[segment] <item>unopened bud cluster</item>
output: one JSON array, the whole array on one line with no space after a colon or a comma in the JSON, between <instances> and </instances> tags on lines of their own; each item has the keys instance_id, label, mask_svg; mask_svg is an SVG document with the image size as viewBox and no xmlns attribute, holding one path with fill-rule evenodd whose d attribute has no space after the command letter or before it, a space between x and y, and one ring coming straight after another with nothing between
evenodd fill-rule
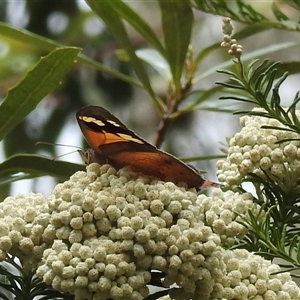
<instances>
[{"instance_id":1,"label":"unopened bud cluster","mask_svg":"<svg viewBox=\"0 0 300 300\"><path fill-rule=\"evenodd\" d=\"M266 178L265 173L276 182L283 185L287 191L297 187L300 174L300 136L275 119L259 116L248 116L240 117L240 123L242 127L241 131L237 133L230 139L227 159L218 161L217 164L218 170L217 172L219 181L223 184L224 188L234 190L239 186L244 178L250 173L254 173L262 178ZM266 112L260 108L256 108L252 111ZM300 119L300 111L296 111L296 116ZM269 126L269 128L262 128L262 126ZM281 130L275 129L280 127Z\"/></svg>"},{"instance_id":2,"label":"unopened bud cluster","mask_svg":"<svg viewBox=\"0 0 300 300\"><path fill-rule=\"evenodd\" d=\"M45 228L49 225L50 216L46 197L41 194L30 193L27 196L20 194L15 197L7 197L4 201L0 203L0 261L4 261L8 254L18 257L22 263L24 270L28 272L34 271L37 267L41 260L44 250L49 246L46 240L43 239L43 235Z\"/></svg>"},{"instance_id":3,"label":"unopened bud cluster","mask_svg":"<svg viewBox=\"0 0 300 300\"><path fill-rule=\"evenodd\" d=\"M231 37L234 29L233 25L230 18L223 18L222 23L223 21L223 24L222 29L224 34L223 39L223 41L220 46L228 49L228 54L237 58L239 58L242 54L242 45L237 44L237 41Z\"/></svg>"},{"instance_id":4,"label":"unopened bud cluster","mask_svg":"<svg viewBox=\"0 0 300 300\"><path fill-rule=\"evenodd\" d=\"M48 285L59 291L73 295L75 300L103 299L116 300L142 300L149 296L148 284L152 281L153 271L160 272L165 276L160 283L167 288L176 285L170 291L170 298L175 299L261 299L266 294L293 300L300 299L300 290L292 281L288 273L273 275L280 268L267 261L246 251L223 250L222 245L232 245L237 239L241 239L247 231L239 221L248 217L249 209L255 215L260 207L253 203L251 195L246 193L242 194L216 189L210 197L199 195L193 189L187 190L170 182L153 181L143 178L138 178L126 168L117 171L108 165L100 166L94 163L87 167L87 172L77 172L67 181L56 186L51 195L47 198L40 194L30 194L26 196L9 197L0 204L0 240L1 262L10 254L20 257L21 264L39 277Z\"/></svg>"}]
</instances>

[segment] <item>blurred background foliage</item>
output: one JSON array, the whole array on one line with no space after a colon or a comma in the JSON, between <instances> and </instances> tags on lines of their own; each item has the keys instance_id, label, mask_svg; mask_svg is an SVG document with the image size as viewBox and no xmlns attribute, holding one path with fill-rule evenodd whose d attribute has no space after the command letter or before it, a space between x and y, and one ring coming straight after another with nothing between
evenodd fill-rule
<instances>
[{"instance_id":1,"label":"blurred background foliage","mask_svg":"<svg viewBox=\"0 0 300 300\"><path fill-rule=\"evenodd\" d=\"M222 17L230 17L236 21L236 38L244 47L243 61L255 58L268 58L272 61L281 60L278 76L287 70L292 75L282 89L288 103L300 86L294 83L299 81L299 5L297 1L172 1L78 1L74 0L62 1L31 0L23 1L1 0L0 8L0 101L7 97L0 107L1 164L0 169L0 199L11 193L34 191L49 193L57 180L63 180L75 171L85 167L51 160L70 149L46 145L35 146L36 142L41 141L86 147L75 119L76 110L86 105L97 105L104 106L142 137L177 156L190 158L198 169L211 171L205 176L213 180L215 170L213 158L222 156L222 144L238 125L237 117L233 117L231 113L240 108L240 103L220 101L219 97L227 93L224 87L215 85L216 81L227 80L226 76L216 73L216 69L233 68L232 58L220 46L222 39ZM10 190L11 182L21 179L38 177L47 174L53 176L29 181ZM17 92L13 95L7 93L11 88L27 78L30 83L16 87ZM76 153L63 158L74 163L80 163L80 156ZM39 66L48 72L35 69L30 80L28 71ZM21 109L23 113L15 116L11 108ZM9 117L13 115L10 127L5 127ZM54 51L58 47L62 48L63 54ZM77 48L69 47L78 47L82 54L77 57ZM48 160L35 155L48 155ZM39 61L42 56L48 56L44 61ZM59 63L59 57L67 56ZM35 91L34 97L27 91Z\"/></svg>"}]
</instances>

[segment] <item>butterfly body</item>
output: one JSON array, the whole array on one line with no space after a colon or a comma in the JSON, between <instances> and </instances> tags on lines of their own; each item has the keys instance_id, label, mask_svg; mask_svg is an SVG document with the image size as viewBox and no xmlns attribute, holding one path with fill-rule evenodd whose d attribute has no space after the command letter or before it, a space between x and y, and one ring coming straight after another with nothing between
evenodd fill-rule
<instances>
[{"instance_id":1,"label":"butterfly body","mask_svg":"<svg viewBox=\"0 0 300 300\"><path fill-rule=\"evenodd\" d=\"M100 164L108 163L118 170L124 167L129 166L135 172L141 175L166 181L171 181L175 183L184 182L191 188L194 187L199 190L204 186L218 186L218 184L206 180L195 170L172 155L157 148L141 138L128 128L119 120L105 109L98 106L88 106L81 109L77 112L77 120L82 131L87 141L92 149L88 150L88 157L89 162L96 162Z\"/></svg>"}]
</instances>

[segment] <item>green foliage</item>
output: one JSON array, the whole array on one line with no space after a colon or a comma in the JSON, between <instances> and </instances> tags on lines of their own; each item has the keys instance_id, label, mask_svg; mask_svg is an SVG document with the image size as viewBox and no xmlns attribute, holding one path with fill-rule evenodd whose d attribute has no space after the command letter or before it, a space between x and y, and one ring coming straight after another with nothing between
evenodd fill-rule
<instances>
[{"instance_id":1,"label":"green foliage","mask_svg":"<svg viewBox=\"0 0 300 300\"><path fill-rule=\"evenodd\" d=\"M72 295L64 294L57 291L48 286L33 273L27 273L22 270L21 266L16 263L14 257L8 255L7 260L6 258L7 268L2 264L0 267L0 288L1 286L0 295L1 299L6 300L15 299L32 300L39 296L39 299L47 300L48 299L54 299L61 300L59 299L71 300L75 298Z\"/></svg>"},{"instance_id":2,"label":"green foliage","mask_svg":"<svg viewBox=\"0 0 300 300\"><path fill-rule=\"evenodd\" d=\"M262 204L261 214L255 216L250 212L251 218L243 223L250 229L248 236L240 246L249 250L257 252L260 255L270 260L276 258L280 258L285 261L280 266L291 271L297 271L300 267L300 238L298 234L298 228L300 224L300 212L298 208L300 197L300 186L291 190L285 185L278 184L267 175L267 181L254 174L250 174L247 180L255 185L258 196L257 202ZM262 211L266 211L265 215L261 218ZM297 273L294 273L294 276L298 277Z\"/></svg>"},{"instance_id":3,"label":"green foliage","mask_svg":"<svg viewBox=\"0 0 300 300\"><path fill-rule=\"evenodd\" d=\"M173 80L173 84L177 93L181 91L181 80L185 62L187 58L188 53L187 53L190 42L193 22L193 13L191 8L188 3L183 1L181 2L172 0L170 1L166 1L160 0L159 3L161 11L162 17L162 24L164 36L165 45L166 49L166 57L167 61L170 66ZM174 30L178 34L174 35Z\"/></svg>"},{"instance_id":4,"label":"green foliage","mask_svg":"<svg viewBox=\"0 0 300 300\"><path fill-rule=\"evenodd\" d=\"M247 93L250 97L235 97L229 96L221 97L220 99L226 100L230 99L251 104L255 106L263 108L265 112L253 111L239 111L238 114L245 114L256 115L269 118L273 118L279 121L284 125L290 128L290 132L300 133L300 123L298 118L296 115L296 107L300 100L299 93L296 94L292 103L287 110L282 107L279 91L281 85L288 76L287 72L282 75L278 80L276 84L274 83L277 73L277 67L281 64L278 62L268 65L268 59L255 68L255 64L259 61L253 60L245 69L241 61L236 61L238 71L236 73L225 70L219 70L218 72L231 76L229 82L220 82L218 83L224 86L236 90L241 90ZM267 128L287 131L287 128L263 126L262 128ZM280 142L285 142L290 140L285 139Z\"/></svg>"},{"instance_id":5,"label":"green foliage","mask_svg":"<svg viewBox=\"0 0 300 300\"><path fill-rule=\"evenodd\" d=\"M109 1L105 0L87 1L93 11L81 16L73 17L72 24L78 24L78 19L98 15L108 30L96 38L93 47L99 52L104 51L101 44L106 38L118 43L118 52L127 62L128 72L101 63L95 58L79 53L80 48L65 46L69 44L84 47L88 39L83 37L78 28L72 32L77 40L62 35L56 39L37 34L27 30L16 28L4 22L0 22L0 35L2 40L11 45L21 45L29 50L30 56L26 61L30 66L36 58L41 59L35 65L14 88L10 89L0 108L0 137L5 140L17 125L25 119L48 94L58 90L71 68L88 68L129 84L142 90L158 114L160 123L155 140L159 147L167 135L170 126L186 114L198 110L209 110L217 112L232 112L234 107L213 100L219 97L231 103L233 99L242 105L255 106L264 108L265 112L252 111L244 108L237 113L257 115L276 119L289 128L271 127L263 127L278 130L288 130L300 134L300 123L296 113L296 107L300 99L298 92L288 109L283 109L279 89L287 75L286 71L293 74L299 73L300 61L283 61L279 63L267 59L259 63L258 57L269 55L282 50L287 51L300 45L297 41L277 43L243 54L242 58L233 62L227 58L220 63L214 61L210 68L204 67L206 60L216 54L221 55L220 42L214 43L205 48L193 49L193 34L198 21L193 13L197 10L231 18L248 25L233 36L238 39L245 39L274 28L300 32L299 23L293 21L276 3L272 3L273 20L261 13L248 1L227 1L223 0L205 1L199 0L191 1L157 0L161 23L161 29L157 30L130 5L120 0ZM266 173L268 180L263 180L252 173L246 178L255 186L257 194L257 202L263 205L260 216L251 215L251 220L244 222L250 230L245 240L238 247L243 247L272 259L278 257L285 259L287 269L298 270L300 263L300 244L297 227L299 222L299 186L289 189ZM82 170L84 166L46 159L36 155L18 154L5 159L0 165L0 184L22 179L50 175L63 180L77 170ZM82 83L81 88L90 92L76 100L72 97L60 124L66 123L70 111L73 117L75 110L102 94L96 89ZM220 82L217 86L207 83L217 69L224 69L218 72L230 76L230 81ZM155 92L153 81L154 72L159 73L165 89L164 93ZM17 291L17 283L24 286L18 276L9 280L9 272L1 268L2 274ZM41 287L34 295L45 288L45 294L59 298L30 277L31 285ZM142 41L139 45L133 40L128 27L138 34ZM55 125L47 124L50 129L44 136L50 136ZM293 6L296 11L300 10L299 2L294 1ZM204 157L186 158L186 161L200 160ZM210 154L205 158L215 158L221 156ZM154 299L165 292L148 297ZM108 105L115 106L115 102L110 101ZM136 74L129 74L132 68ZM1 298L6 299L4 294L0 294ZM286 142L291 140L285 139L279 142ZM22 298L16 293L16 297Z\"/></svg>"},{"instance_id":6,"label":"green foliage","mask_svg":"<svg viewBox=\"0 0 300 300\"><path fill-rule=\"evenodd\" d=\"M0 184L6 183L23 179L27 179L32 178L43 176L52 176L61 180L66 180L73 174L77 171L81 170L85 170L85 166L77 164L71 164L67 162L55 160L40 156L32 154L18 154L10 157L4 161L0 165Z\"/></svg>"},{"instance_id":7,"label":"green foliage","mask_svg":"<svg viewBox=\"0 0 300 300\"><path fill-rule=\"evenodd\" d=\"M280 258L285 261L280 265L287 270L292 271L295 277L299 277L296 272L300 267L300 238L298 233L300 224L300 210L298 209L300 200L300 183L299 178L294 185L295 179L288 176L293 176L293 171L286 167L285 174L283 180L279 180L268 171L263 171L266 178L262 178L255 174L248 174L244 182L251 182L255 188L257 196L256 202L262 205L261 214L257 215L250 214L251 218L242 223L249 228L249 233L246 238L239 246L258 253L268 259ZM236 112L239 114L258 116L277 120L285 126L280 127L274 126L261 126L265 129L278 130L300 134L300 128L299 115L296 114L296 107L300 100L299 92L297 92L290 106L285 109L282 105L279 89L281 85L287 77L287 73L276 79L278 63L270 63L267 59L257 66L258 60L252 61L249 65L245 66L241 59L236 61L236 72L224 70L218 71L230 76L229 82L219 82L219 84L235 91L242 91L246 92L247 97L233 96L220 97L224 100L233 100L250 104L265 110L261 111L245 110ZM286 139L277 142L281 143L300 140L300 139Z\"/></svg>"},{"instance_id":8,"label":"green foliage","mask_svg":"<svg viewBox=\"0 0 300 300\"><path fill-rule=\"evenodd\" d=\"M3 139L11 129L24 119L30 112L34 110L39 102L50 92L60 84L67 71L74 65L76 57L79 52L79 48L69 48L65 47L65 48L55 50L45 57L40 60L33 70L29 71L26 77L19 84L9 91L6 97L1 104L0 111L0 139Z\"/></svg>"},{"instance_id":9,"label":"green foliage","mask_svg":"<svg viewBox=\"0 0 300 300\"><path fill-rule=\"evenodd\" d=\"M232 3L228 3L228 1L220 0L222 1L203 1L199 0L194 2L197 4L194 6L198 9L220 15L225 15L232 18L236 20L252 23L265 21L268 19L257 11L254 10L252 6L242 1L237 1L233 4L237 7L234 9L230 8Z\"/></svg>"},{"instance_id":10,"label":"green foliage","mask_svg":"<svg viewBox=\"0 0 300 300\"><path fill-rule=\"evenodd\" d=\"M6 23L0 22L0 29L1 35L4 39L16 41L23 43L27 46L33 48L37 48L41 51L51 52L58 48L62 48L66 47L62 44L31 32L26 30L13 27ZM102 72L127 82L138 87L142 88L138 81L134 80L134 78L128 76L114 69L109 68L102 64L86 56L81 53L79 53L77 57L77 62L78 62L95 69L96 70Z\"/></svg>"},{"instance_id":11,"label":"green foliage","mask_svg":"<svg viewBox=\"0 0 300 300\"><path fill-rule=\"evenodd\" d=\"M266 24L270 22L273 28L277 28L289 30L294 30L299 31L300 27L298 22L293 22L273 0L270 8L276 21L272 20L264 14L263 14L257 9L255 9L253 3L245 1L239 0L229 2L225 0L218 0L214 1L206 0L196 0L191 2L194 7L205 12L223 16L229 17L237 21L242 22L247 24L264 23ZM289 4L299 11L300 9L298 1L294 1L294 5Z\"/></svg>"},{"instance_id":12,"label":"green foliage","mask_svg":"<svg viewBox=\"0 0 300 300\"><path fill-rule=\"evenodd\" d=\"M191 33L194 23L192 10L187 3L180 3L176 1L168 3L164 1L160 2L161 13L165 46L161 43L158 37L149 24L138 15L132 8L121 1L108 2L104 1L91 1L90 6L102 19L117 39L121 42L122 46L129 58L131 64L135 70L138 79L107 67L100 63L77 52L71 55L70 48L58 42L22 29L17 29L0 21L0 30L3 40L11 44L18 42L35 51L52 53L36 64L35 68L25 76L22 82L10 92L0 108L2 126L2 138L6 136L16 125L23 120L48 93L58 88L63 80L62 76L76 61L87 66L129 83L146 91L156 108L163 121L163 130L158 133L157 144L161 144L170 124L184 113L195 110L212 95L210 91L201 95L199 99L191 104L178 110L178 104L183 102L190 97L195 98L190 92L191 82L199 64L204 57L197 57L197 62L190 61L192 71L188 80L181 85L181 81L186 71L185 61L191 39ZM159 55L163 58L160 65L171 75L166 82L166 87L169 91L166 97L171 100L167 103L157 94L153 90L148 66L142 63L124 25L124 21L128 22ZM153 66L154 54L148 56L147 62ZM65 51L70 55L70 66L67 59L61 54ZM22 114L17 114L18 110L13 110L18 102L17 108L22 108ZM33 177L40 174L40 170L27 175ZM19 104L20 99L27 105L25 110ZM210 51L214 51L219 47L215 46ZM18 130L11 136L17 136ZM68 171L63 175L68 177ZM18 170L17 164L13 169ZM48 62L48 69L44 68ZM46 137L54 134L50 132ZM6 178L1 182L8 182ZM32 165L38 166L38 162ZM173 30L176 24L176 31ZM8 119L9 114L12 118ZM35 94L31 93L35 90Z\"/></svg>"}]
</instances>

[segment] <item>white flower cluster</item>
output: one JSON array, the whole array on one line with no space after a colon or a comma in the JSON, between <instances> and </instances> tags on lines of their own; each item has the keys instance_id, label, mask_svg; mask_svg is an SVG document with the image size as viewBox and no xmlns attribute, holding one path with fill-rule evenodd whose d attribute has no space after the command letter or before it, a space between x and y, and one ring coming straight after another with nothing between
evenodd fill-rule
<instances>
[{"instance_id":1,"label":"white flower cluster","mask_svg":"<svg viewBox=\"0 0 300 300\"><path fill-rule=\"evenodd\" d=\"M170 182L158 182L154 184L147 184L141 179L132 179L130 173L123 169L117 174L116 170L107 165L101 167L97 164L92 164L87 167L87 172L78 172L68 181L57 186L49 198L49 205L51 212L50 224L44 231L44 238L56 240L51 248L44 252L44 263L38 268L37 273L46 283L61 291L74 294L76 299L144 299L149 293L147 286L151 279L151 270L158 270L165 273L164 284L166 288L176 282L187 295L197 294L197 285L203 277L216 278L223 276L222 270L226 267L216 258L213 265L203 268L204 264L220 245L220 237L199 219L197 205L197 194L178 187ZM212 287L214 280L206 282Z\"/></svg>"},{"instance_id":2,"label":"white flower cluster","mask_svg":"<svg viewBox=\"0 0 300 300\"><path fill-rule=\"evenodd\" d=\"M48 226L50 218L49 210L46 198L41 194L31 193L25 196L20 194L15 197L7 197L4 201L0 203L0 261L4 261L8 253L19 258L24 269L30 272L36 269L47 246L42 236L45 229Z\"/></svg>"},{"instance_id":3,"label":"white flower cluster","mask_svg":"<svg viewBox=\"0 0 300 300\"><path fill-rule=\"evenodd\" d=\"M242 300L246 299L257 300L296 300L300 299L300 290L296 283L292 279L289 273L279 273L281 270L279 266L268 261L257 255L250 253L246 250L239 249L237 250L223 250L217 251L208 259L204 265L213 265L215 261L224 261L226 268L222 277L210 277L204 273L203 279L197 287L199 291L198 297L186 298L181 289L175 289L171 290L169 299L190 299L213 300ZM214 284L212 288L207 282L214 279ZM160 300L166 300L169 298L165 297Z\"/></svg>"},{"instance_id":4,"label":"white flower cluster","mask_svg":"<svg viewBox=\"0 0 300 300\"><path fill-rule=\"evenodd\" d=\"M203 300L246 299L283 299L296 300L300 299L300 290L292 281L288 274L272 275L280 268L244 250L226 251L221 247L223 243L229 244L236 238L242 237L246 230L238 224L238 215L247 217L248 209L256 211L249 194L239 195L228 191L224 193L216 189L211 197L196 194L193 190L188 191L170 182L154 182L150 184L143 178L133 178L131 173L124 169L117 171L107 165L90 164L87 168L87 172L77 172L68 181L57 185L48 199L39 194L30 194L26 196L10 197L0 204L0 247L3 261L6 253L20 255L29 261L34 260L36 273L47 284L59 291L73 294L77 300L94 299L127 300L144 299L149 295L148 285L153 279L152 270L161 271L165 276L161 282L167 288L175 283L178 287L171 290L171 299L199 299ZM33 244L26 253L26 239ZM18 243L13 240L16 235Z\"/></svg>"},{"instance_id":5,"label":"white flower cluster","mask_svg":"<svg viewBox=\"0 0 300 300\"><path fill-rule=\"evenodd\" d=\"M258 215L260 208L258 205L253 202L253 196L249 193L240 194L229 191L224 192L219 189L214 189L210 198L203 194L198 196L196 203L199 205L196 207L198 211L197 214L202 222L212 228L213 232L219 235L222 241L222 245L231 246L239 240L243 239L245 235L249 230L239 222L249 218L249 210L255 215ZM262 213L260 217L264 217Z\"/></svg>"},{"instance_id":6,"label":"white flower cluster","mask_svg":"<svg viewBox=\"0 0 300 300\"><path fill-rule=\"evenodd\" d=\"M276 300L280 299L293 300L300 299L300 290L296 283L291 278L290 273L279 273L281 270L279 266L268 261L257 255L250 253L246 250L239 249L232 251L228 250L221 254L226 266L226 274L221 281L217 282L216 283L210 299L242 299L265 300Z\"/></svg>"},{"instance_id":7,"label":"white flower cluster","mask_svg":"<svg viewBox=\"0 0 300 300\"><path fill-rule=\"evenodd\" d=\"M269 176L279 184L281 183L286 189L291 189L296 186L300 173L300 141L292 140L280 143L280 141L288 139L300 139L299 135L288 130L266 129L260 128L263 126L271 126L275 127L286 128L285 126L275 119L258 116L244 116L240 118L240 123L242 127L241 131L235 134L231 139L229 143L228 156L226 161L222 160L217 163L218 170L217 173L219 181L223 184L224 188L234 190L240 185L242 180L246 177L248 173L254 173L263 178L265 177L263 171L267 172ZM300 120L300 111L296 111L296 115ZM254 111L265 111L260 108L255 108Z\"/></svg>"}]
</instances>

